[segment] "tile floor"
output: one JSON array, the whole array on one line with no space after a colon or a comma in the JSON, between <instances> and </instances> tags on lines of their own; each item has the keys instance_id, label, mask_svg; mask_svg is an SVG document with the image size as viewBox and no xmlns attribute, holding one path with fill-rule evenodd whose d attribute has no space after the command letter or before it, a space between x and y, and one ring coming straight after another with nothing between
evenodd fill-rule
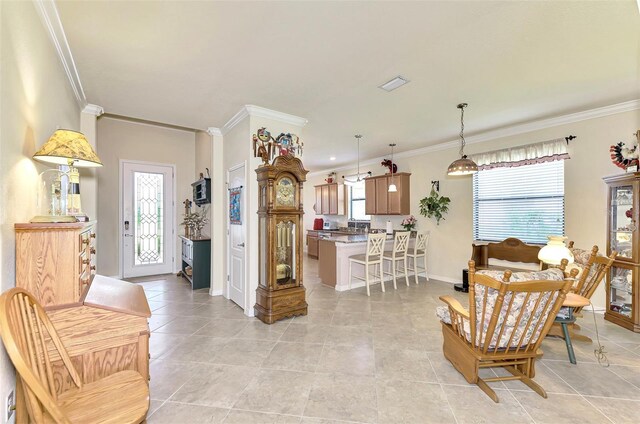
<instances>
[{"instance_id":1,"label":"tile floor","mask_svg":"<svg viewBox=\"0 0 640 424\"><path fill-rule=\"evenodd\" d=\"M500 404L495 404L477 387L470 384L443 358L441 329L433 311L441 294L454 294L451 285L433 280L408 287L401 283L396 291L387 283L387 293L382 294L378 285L373 287L370 299L362 289L339 293L318 283L316 261L305 261L305 282L310 313L306 316L282 321L270 326L245 316L235 304L221 297L210 297L205 290L191 291L185 281L170 275L136 280L145 288L153 314L151 320L151 408L148 423L287 423L324 424L338 422L377 423L636 423L640 421L640 336L597 318L602 342L606 348L611 366L605 368L598 364L593 354L594 345L575 342L578 365L569 364L563 340L548 339L543 343L544 359L538 362L536 380L548 391L549 399L543 399L519 382L491 383L500 397ZM587 314L581 321L587 335L594 337L593 315ZM466 295L457 295L466 303Z\"/></svg>"}]
</instances>

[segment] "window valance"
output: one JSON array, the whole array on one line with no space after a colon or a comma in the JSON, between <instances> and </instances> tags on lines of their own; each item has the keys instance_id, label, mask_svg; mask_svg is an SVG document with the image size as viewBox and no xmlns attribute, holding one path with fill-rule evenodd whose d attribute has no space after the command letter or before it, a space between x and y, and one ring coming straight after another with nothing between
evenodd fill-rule
<instances>
[{"instance_id":1,"label":"window valance","mask_svg":"<svg viewBox=\"0 0 640 424\"><path fill-rule=\"evenodd\" d=\"M564 138L552 140L532 144L514 147L471 155L471 159L477 164L479 170L490 169L500 167L513 167L560 160L569 159L568 151L566 142Z\"/></svg>"}]
</instances>

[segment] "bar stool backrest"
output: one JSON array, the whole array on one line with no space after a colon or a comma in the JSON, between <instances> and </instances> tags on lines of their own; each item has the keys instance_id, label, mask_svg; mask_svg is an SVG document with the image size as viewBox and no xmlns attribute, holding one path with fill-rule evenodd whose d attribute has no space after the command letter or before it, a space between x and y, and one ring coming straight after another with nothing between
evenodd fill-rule
<instances>
[{"instance_id":1,"label":"bar stool backrest","mask_svg":"<svg viewBox=\"0 0 640 424\"><path fill-rule=\"evenodd\" d=\"M367 243L366 260L369 261L373 257L380 258L384 249L384 243L386 239L386 233L368 233Z\"/></svg>"},{"instance_id":2,"label":"bar stool backrest","mask_svg":"<svg viewBox=\"0 0 640 424\"><path fill-rule=\"evenodd\" d=\"M400 231L395 233L393 249L393 255L396 257L400 257L405 256L407 251L408 247L409 238L411 233L410 231Z\"/></svg>"},{"instance_id":3,"label":"bar stool backrest","mask_svg":"<svg viewBox=\"0 0 640 424\"><path fill-rule=\"evenodd\" d=\"M416 257L422 250L426 255L426 251L428 244L430 236L430 231L418 231L416 235L416 239L413 250L413 253Z\"/></svg>"}]
</instances>

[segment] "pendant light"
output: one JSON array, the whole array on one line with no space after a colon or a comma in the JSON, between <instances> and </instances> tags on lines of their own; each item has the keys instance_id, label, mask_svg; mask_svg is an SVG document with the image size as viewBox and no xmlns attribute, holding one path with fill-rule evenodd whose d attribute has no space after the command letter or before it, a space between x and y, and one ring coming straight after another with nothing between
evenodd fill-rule
<instances>
[{"instance_id":1,"label":"pendant light","mask_svg":"<svg viewBox=\"0 0 640 424\"><path fill-rule=\"evenodd\" d=\"M460 130L461 145L459 153L461 157L450 164L448 168L447 174L452 176L467 175L472 174L478 171L477 164L467 157L464 153L464 148L466 143L464 137L464 108L469 105L466 103L461 103L456 106L461 110L461 132Z\"/></svg>"},{"instance_id":2,"label":"pendant light","mask_svg":"<svg viewBox=\"0 0 640 424\"><path fill-rule=\"evenodd\" d=\"M391 168L390 166L391 172L391 183L388 187L388 192L397 192L397 188L394 182L394 178L393 165L394 167L393 158L393 154L394 148L397 144L393 143L388 145L391 147Z\"/></svg>"},{"instance_id":3,"label":"pendant light","mask_svg":"<svg viewBox=\"0 0 640 424\"><path fill-rule=\"evenodd\" d=\"M346 185L352 185L356 183L358 183L362 181L367 177L371 176L371 171L367 172L364 177L361 178L360 169L360 154L359 156L360 141L363 136L361 134L357 134L353 136L356 138L357 142L357 171L356 180L350 180L344 177L345 176L342 177Z\"/></svg>"}]
</instances>

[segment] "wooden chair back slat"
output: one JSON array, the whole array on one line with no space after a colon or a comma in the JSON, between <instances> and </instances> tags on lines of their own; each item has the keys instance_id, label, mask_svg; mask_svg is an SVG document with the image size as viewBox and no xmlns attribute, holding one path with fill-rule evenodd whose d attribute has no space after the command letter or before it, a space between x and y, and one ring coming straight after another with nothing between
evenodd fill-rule
<instances>
[{"instance_id":1,"label":"wooden chair back slat","mask_svg":"<svg viewBox=\"0 0 640 424\"><path fill-rule=\"evenodd\" d=\"M541 312L540 316L536 317L536 313L544 296L541 292L537 297L533 310L528 319L521 336L516 344L516 353L522 349L524 345L526 335L534 320L541 321L543 317L543 315L546 311L546 307L549 303L552 296L549 296L544 309ZM527 308L527 302L521 309L520 316L523 317ZM536 326L531 334L530 340L535 337L535 329L537 328L537 324ZM526 350L529 344L527 342L527 346L523 349Z\"/></svg>"},{"instance_id":2,"label":"wooden chair back slat","mask_svg":"<svg viewBox=\"0 0 640 424\"><path fill-rule=\"evenodd\" d=\"M45 411L56 423L69 423L69 419L58 406L52 365L48 345L49 341L53 343L70 375L78 387L82 386L79 375L73 366L66 350L62 344L50 320L42 308L28 292L20 288L13 288L3 294L0 298L0 333L7 351L17 371L17 377L23 390L28 412L32 420L39 423L45 421Z\"/></svg>"},{"instance_id":3,"label":"wooden chair back slat","mask_svg":"<svg viewBox=\"0 0 640 424\"><path fill-rule=\"evenodd\" d=\"M608 257L604 256L596 256L592 254L589 261L590 262L589 271L585 268L582 272L579 282L575 288L575 293L585 298L590 299L593 294L604 279L613 263L617 255L617 251L612 251ZM574 313L579 313L584 307L574 307ZM597 245L593 247L597 250Z\"/></svg>"},{"instance_id":4,"label":"wooden chair back slat","mask_svg":"<svg viewBox=\"0 0 640 424\"><path fill-rule=\"evenodd\" d=\"M505 329L508 327L504 324L501 328L501 329L497 338L498 342L501 341L505 331ZM507 311L508 310L509 311L512 309L514 300L515 300L515 296L511 296ZM499 343L497 343L495 347L493 351L495 354L498 350Z\"/></svg>"},{"instance_id":5,"label":"wooden chair back slat","mask_svg":"<svg viewBox=\"0 0 640 424\"><path fill-rule=\"evenodd\" d=\"M402 256L406 253L409 239L410 235L410 231L397 231L394 237L393 252L394 256Z\"/></svg>"},{"instance_id":6,"label":"wooden chair back slat","mask_svg":"<svg viewBox=\"0 0 640 424\"><path fill-rule=\"evenodd\" d=\"M413 255L418 255L419 251L424 251L426 255L426 249L427 249L430 236L430 231L419 231L416 233L416 237L413 250Z\"/></svg>"},{"instance_id":7,"label":"wooden chair back slat","mask_svg":"<svg viewBox=\"0 0 640 424\"><path fill-rule=\"evenodd\" d=\"M381 256L384 248L384 242L386 238L386 234L382 233L374 234L370 233L367 238L367 247L366 256L367 262L370 257Z\"/></svg>"}]
</instances>

